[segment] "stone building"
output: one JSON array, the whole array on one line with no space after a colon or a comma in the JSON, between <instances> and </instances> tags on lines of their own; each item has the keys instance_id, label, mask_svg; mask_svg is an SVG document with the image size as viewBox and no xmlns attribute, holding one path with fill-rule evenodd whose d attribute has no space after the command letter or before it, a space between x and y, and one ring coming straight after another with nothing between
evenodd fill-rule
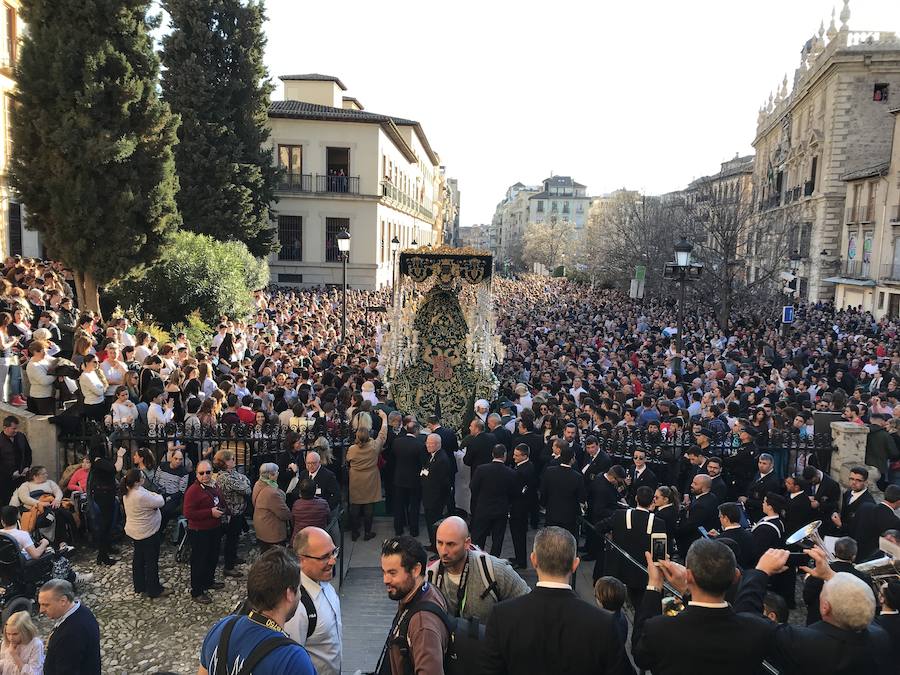
<instances>
[{"instance_id":1,"label":"stone building","mask_svg":"<svg viewBox=\"0 0 900 675\"><path fill-rule=\"evenodd\" d=\"M892 125L888 100L900 96L900 39L892 32L850 31L848 24L850 17L849 0L845 0L837 28L833 14L827 30L824 25L802 46L800 63L789 86L788 76L759 112L754 145L756 156L753 172L753 189L756 214L755 235L748 244L749 277L752 282L760 261L772 256L766 241L787 235L800 255L801 297L814 301L834 297L835 285L827 280L840 272L840 249L846 225L844 205L846 192L845 176L872 167L874 157L884 157L890 152Z\"/></svg>"},{"instance_id":2,"label":"stone building","mask_svg":"<svg viewBox=\"0 0 900 675\"><path fill-rule=\"evenodd\" d=\"M391 283L395 258L390 241L397 236L401 250L416 245L430 245L443 243L443 193L440 162L418 121L368 112L356 98L345 96L346 86L335 76L317 74L283 75L284 100L271 102L268 114L274 160L284 171L275 206L281 250L269 258L272 281L279 284L325 285L342 283L342 267L336 235L344 229L352 235L348 266L348 285L371 290Z\"/></svg>"}]
</instances>

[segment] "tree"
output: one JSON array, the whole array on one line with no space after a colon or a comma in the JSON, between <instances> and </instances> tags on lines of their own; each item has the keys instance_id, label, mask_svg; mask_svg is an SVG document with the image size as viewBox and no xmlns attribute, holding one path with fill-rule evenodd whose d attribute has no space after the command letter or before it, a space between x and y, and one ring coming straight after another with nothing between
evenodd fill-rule
<instances>
[{"instance_id":1,"label":"tree","mask_svg":"<svg viewBox=\"0 0 900 675\"><path fill-rule=\"evenodd\" d=\"M163 38L163 63L162 88L164 98L182 119L175 155L181 189L177 199L186 229L225 241L243 241L254 255L263 256L278 250L272 206L279 170L272 163L267 122L269 98L273 88L263 62L265 39L262 28L265 17L262 1L253 0L165 0L164 5L171 18L171 32Z\"/></svg>"},{"instance_id":2,"label":"tree","mask_svg":"<svg viewBox=\"0 0 900 675\"><path fill-rule=\"evenodd\" d=\"M732 309L738 304L746 304L771 298L778 290L773 281L778 274L786 269L794 232L791 227L761 226L754 216L752 207L754 200L747 190L728 191L721 182L706 178L694 182L685 196L677 229L694 242L693 259L704 264L702 276L694 285L694 292L702 298L715 303L717 321L721 328L727 328ZM748 266L748 254L751 247L756 247L756 264L751 276Z\"/></svg>"},{"instance_id":3,"label":"tree","mask_svg":"<svg viewBox=\"0 0 900 675\"><path fill-rule=\"evenodd\" d=\"M215 325L222 314L234 317L242 317L253 311L251 292L268 284L268 269L265 261L254 257L242 242L219 242L207 236L179 230L173 237L170 245L164 249L159 260L141 280L125 279L109 289L114 300L124 307L137 309L168 325L188 321L195 309L206 324Z\"/></svg>"},{"instance_id":4,"label":"tree","mask_svg":"<svg viewBox=\"0 0 900 675\"><path fill-rule=\"evenodd\" d=\"M534 223L528 226L524 235L524 243L523 260L527 263L540 263L551 273L556 267L565 263L566 256L570 251L574 233L574 226L572 222L550 215L544 222Z\"/></svg>"},{"instance_id":5,"label":"tree","mask_svg":"<svg viewBox=\"0 0 900 675\"><path fill-rule=\"evenodd\" d=\"M172 149L179 120L157 96L158 64L150 34L157 22L148 17L148 0L21 0L22 16L30 28L23 36L17 70L18 90L12 132L14 150L10 170L12 184L19 193L29 215L28 226L39 231L49 253L73 269L80 306L99 312L98 287L127 275L140 275L146 264L152 261L179 220L174 196L178 188Z\"/></svg>"}]
</instances>

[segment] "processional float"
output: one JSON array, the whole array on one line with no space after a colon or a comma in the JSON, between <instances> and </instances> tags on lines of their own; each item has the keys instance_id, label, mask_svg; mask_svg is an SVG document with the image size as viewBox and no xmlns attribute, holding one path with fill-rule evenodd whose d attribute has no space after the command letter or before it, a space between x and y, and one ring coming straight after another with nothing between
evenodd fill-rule
<instances>
[{"instance_id":1,"label":"processional float","mask_svg":"<svg viewBox=\"0 0 900 675\"><path fill-rule=\"evenodd\" d=\"M383 350L386 354L387 380L390 393L398 409L415 415L422 422L435 413L446 427L458 429L475 401L480 398L491 400L497 394L498 380L493 371L495 364L502 361L504 349L497 335L492 296L492 257L490 253L469 248L456 248L441 246L406 250L400 253L398 275L389 319L390 327Z\"/></svg>"}]
</instances>

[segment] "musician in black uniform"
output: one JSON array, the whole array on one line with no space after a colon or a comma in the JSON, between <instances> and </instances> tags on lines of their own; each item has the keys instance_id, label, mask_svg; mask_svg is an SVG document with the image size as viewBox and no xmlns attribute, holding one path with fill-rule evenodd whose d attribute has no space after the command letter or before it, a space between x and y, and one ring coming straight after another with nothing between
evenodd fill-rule
<instances>
[{"instance_id":1,"label":"musician in black uniform","mask_svg":"<svg viewBox=\"0 0 900 675\"><path fill-rule=\"evenodd\" d=\"M577 518L580 512L580 504L586 502L587 498L583 477L575 470L571 466L573 459L571 448L566 448L561 452L559 465L546 468L542 475L540 485L540 501L545 509L545 522L547 526L558 526L568 530L577 538Z\"/></svg>"},{"instance_id":2,"label":"musician in black uniform","mask_svg":"<svg viewBox=\"0 0 900 675\"><path fill-rule=\"evenodd\" d=\"M848 537L841 537L834 542L834 560L830 561L829 565L834 572L846 572L855 576L871 587L873 586L873 581L870 575L857 569L855 565L858 549L857 542ZM819 600L823 586L822 580L811 576L806 579L803 589L803 596L807 609L806 626L811 625L821 620L821 615L819 605Z\"/></svg>"},{"instance_id":3,"label":"musician in black uniform","mask_svg":"<svg viewBox=\"0 0 900 675\"><path fill-rule=\"evenodd\" d=\"M840 508L841 498L841 490L839 484L831 476L812 466L806 466L801 477L809 483L809 492L812 499L811 504L815 513L815 519L822 520L823 524L827 526L831 523L831 514L836 512Z\"/></svg>"},{"instance_id":4,"label":"musician in black uniform","mask_svg":"<svg viewBox=\"0 0 900 675\"><path fill-rule=\"evenodd\" d=\"M831 517L832 523L840 534L849 536L858 541L857 529L859 524L858 516L865 505L874 505L875 501L865 485L868 478L868 471L865 467L859 466L850 470L849 477L850 489L844 493L841 502L840 514L834 513Z\"/></svg>"},{"instance_id":5,"label":"musician in black uniform","mask_svg":"<svg viewBox=\"0 0 900 675\"><path fill-rule=\"evenodd\" d=\"M770 492L782 493L781 482L774 470L774 461L772 455L763 452L757 460L758 471L754 477L745 484L745 488L740 494L738 499L745 507L749 520L754 522L762 518L762 500Z\"/></svg>"},{"instance_id":6,"label":"musician in black uniform","mask_svg":"<svg viewBox=\"0 0 900 675\"><path fill-rule=\"evenodd\" d=\"M653 471L646 465L646 452L642 449L634 449L633 456L634 465L627 470L627 474L625 480L629 503L634 504L637 490L641 487L649 487L653 492L659 484L657 477Z\"/></svg>"},{"instance_id":7,"label":"musician in black uniform","mask_svg":"<svg viewBox=\"0 0 900 675\"><path fill-rule=\"evenodd\" d=\"M581 468L581 472L588 486L597 476L606 472L612 464L612 460L608 454L600 448L599 442L596 436L590 435L585 438L585 465Z\"/></svg>"},{"instance_id":8,"label":"musician in black uniform","mask_svg":"<svg viewBox=\"0 0 900 675\"><path fill-rule=\"evenodd\" d=\"M766 495L763 501L763 517L753 525L751 532L755 546L755 555L756 561L768 548L782 548L785 537L785 532L781 517L781 513L785 510L786 501L783 496L773 492Z\"/></svg>"},{"instance_id":9,"label":"musician in black uniform","mask_svg":"<svg viewBox=\"0 0 900 675\"><path fill-rule=\"evenodd\" d=\"M795 475L787 477L784 482L786 495L786 505L784 515L784 525L786 537L815 520L814 511L807 493L805 482Z\"/></svg>"},{"instance_id":10,"label":"musician in black uniform","mask_svg":"<svg viewBox=\"0 0 900 675\"><path fill-rule=\"evenodd\" d=\"M626 552L641 565L646 565L645 553L651 550L651 533L666 533L664 521L649 510L654 494L649 486L640 486L635 493L637 508L621 509L614 512L608 520L612 535L612 542ZM633 607L639 608L647 583L647 573L631 561L627 560L618 549L610 548L605 566L605 574L616 577L626 585Z\"/></svg>"},{"instance_id":11,"label":"musician in black uniform","mask_svg":"<svg viewBox=\"0 0 900 675\"><path fill-rule=\"evenodd\" d=\"M506 446L498 442L492 450L492 462L476 467L471 481L472 537L475 544L483 549L489 532L491 536L491 545L490 554L496 557L500 555L505 534L511 501L515 496L517 484L516 473L506 465Z\"/></svg>"},{"instance_id":12,"label":"musician in black uniform","mask_svg":"<svg viewBox=\"0 0 900 675\"><path fill-rule=\"evenodd\" d=\"M900 529L900 518L896 515L896 511L900 506L900 486L892 484L885 488L883 501L877 505L865 507L865 511L860 513L858 525L856 529L860 561L866 561L880 556L878 540L887 530Z\"/></svg>"},{"instance_id":13,"label":"musician in black uniform","mask_svg":"<svg viewBox=\"0 0 900 675\"><path fill-rule=\"evenodd\" d=\"M516 493L511 502L509 523L515 558L509 562L516 569L526 569L528 554L526 543L529 515L536 506L538 501L538 481L534 464L529 459L530 449L526 443L517 444L513 452L514 470L516 474L517 482Z\"/></svg>"},{"instance_id":14,"label":"musician in black uniform","mask_svg":"<svg viewBox=\"0 0 900 675\"><path fill-rule=\"evenodd\" d=\"M705 474L699 474L692 479L691 492L694 498L681 517L677 526L676 531L678 538L678 548L682 555L686 554L692 543L701 536L697 527L703 527L708 530L715 529L718 523L718 500L711 492L711 478Z\"/></svg>"},{"instance_id":15,"label":"musician in black uniform","mask_svg":"<svg viewBox=\"0 0 900 675\"><path fill-rule=\"evenodd\" d=\"M729 490L727 480L723 473L722 460L718 457L710 457L706 464L706 469L708 474L712 480L711 491L718 499L720 504L728 501L728 496Z\"/></svg>"},{"instance_id":16,"label":"musician in black uniform","mask_svg":"<svg viewBox=\"0 0 900 675\"><path fill-rule=\"evenodd\" d=\"M604 570L604 562L605 542L603 536L610 528L610 517L618 510L625 507L619 503L620 497L620 489L624 483L626 472L624 468L619 465L614 465L605 473L595 479L591 485L590 493L591 507L591 521L594 527L595 538L592 542L595 547L591 552L595 560L593 575L594 581L606 574Z\"/></svg>"},{"instance_id":17,"label":"musician in black uniform","mask_svg":"<svg viewBox=\"0 0 900 675\"><path fill-rule=\"evenodd\" d=\"M751 532L741 526L741 506L735 502L727 502L718 506L720 528L708 531L712 539L722 539L726 538L734 541L738 549L735 553L736 560L741 569L748 569L753 567L758 559L755 553L756 547Z\"/></svg>"}]
</instances>

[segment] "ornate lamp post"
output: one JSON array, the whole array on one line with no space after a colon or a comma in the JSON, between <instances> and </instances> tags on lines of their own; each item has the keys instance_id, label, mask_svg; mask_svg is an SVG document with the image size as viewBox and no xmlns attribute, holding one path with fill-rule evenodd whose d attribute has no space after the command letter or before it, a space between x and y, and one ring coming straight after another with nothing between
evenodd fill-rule
<instances>
[{"instance_id":1,"label":"ornate lamp post","mask_svg":"<svg viewBox=\"0 0 900 675\"><path fill-rule=\"evenodd\" d=\"M400 242L397 236L395 234L390 242L392 269L392 288L396 290L396 255L400 246Z\"/></svg>"},{"instance_id":2,"label":"ornate lamp post","mask_svg":"<svg viewBox=\"0 0 900 675\"><path fill-rule=\"evenodd\" d=\"M343 278L342 306L342 328L341 337L342 343L346 341L347 303L347 261L349 256L351 237L348 231L345 230L338 233L336 236L338 248L341 253Z\"/></svg>"},{"instance_id":3,"label":"ornate lamp post","mask_svg":"<svg viewBox=\"0 0 900 675\"><path fill-rule=\"evenodd\" d=\"M702 271L702 264L691 262L691 253L694 245L683 236L674 246L675 256L675 261L666 264L664 270L664 277L678 282L680 286L680 291L678 307L678 322L676 340L677 353L673 361L673 373L680 378L683 353L684 308L685 302L685 285L690 279L699 278Z\"/></svg>"}]
</instances>

